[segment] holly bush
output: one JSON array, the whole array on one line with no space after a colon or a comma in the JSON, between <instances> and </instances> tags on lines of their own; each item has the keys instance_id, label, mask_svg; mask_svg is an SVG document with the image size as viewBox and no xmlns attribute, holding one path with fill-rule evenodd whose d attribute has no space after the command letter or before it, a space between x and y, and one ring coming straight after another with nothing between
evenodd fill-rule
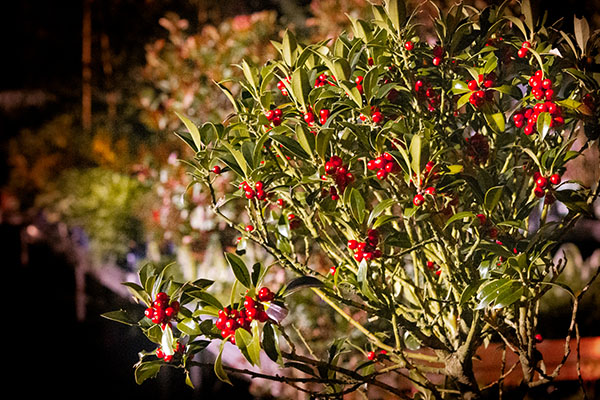
<instances>
[{"instance_id":1,"label":"holly bush","mask_svg":"<svg viewBox=\"0 0 600 400\"><path fill-rule=\"evenodd\" d=\"M238 248L223 254L237 280L225 305L209 290L213 282L203 279L180 283L169 274L169 268L148 265L140 271L140 281L125 283L146 310L144 316L122 310L105 316L138 327L158 346L158 352L143 352L135 370L138 383L154 376L166 365L188 370L203 365L193 358L213 341L220 346L213 368L220 380L230 382L229 374L236 373L282 382L320 398L336 397L371 386L399 397L413 397L394 383L404 380L412 385L418 398L479 398L487 391L501 389L503 378L515 368L521 369L523 392L555 380L569 354L571 336L579 340L576 315L579 302L597 275L577 293L558 280L565 263L554 264L552 256L563 235L582 217L589 215L599 190L563 176L568 164L597 143L599 86L595 68L598 51L597 34L590 34L586 20L574 18L574 34L563 32L522 0L520 17L507 12L508 2L480 10L460 3L432 19L437 36L434 45L420 39L415 17L400 0L372 6L372 20L350 19L354 30L331 41L303 45L288 31L275 46L281 56L259 67L241 60L240 95L232 95L225 82L217 83L234 106L235 114L220 124L197 124L181 115L187 131L177 133L196 153L186 162L195 183L211 196L212 211L240 233ZM554 370L547 370L537 345L543 338L535 331L540 299L552 287L560 287L572 296L572 321L565 329L565 358ZM304 351L307 345L291 334L295 293L314 293L318 305L334 311L344 323L328 333L333 344L324 352ZM498 342L503 352L516 352L519 362L500 371L498 380L485 386L476 380L474 355L478 347ZM234 344L252 366L265 362L261 352L281 367L281 375L223 365L223 349ZM265 259L250 266L243 251L248 242L263 248ZM274 268L285 271L287 281L277 289L264 283ZM240 220L222 211L230 201L244 201L245 214ZM232 184L222 196L214 190L224 178ZM290 368L304 372L303 377L285 375ZM573 148L576 138L585 137L584 147ZM566 212L550 213L559 204Z\"/></svg>"}]
</instances>

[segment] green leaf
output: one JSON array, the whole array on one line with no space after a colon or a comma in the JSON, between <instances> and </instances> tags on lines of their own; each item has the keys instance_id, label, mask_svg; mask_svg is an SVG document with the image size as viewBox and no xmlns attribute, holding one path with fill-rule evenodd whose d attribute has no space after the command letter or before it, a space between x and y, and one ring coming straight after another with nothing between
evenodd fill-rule
<instances>
[{"instance_id":1,"label":"green leaf","mask_svg":"<svg viewBox=\"0 0 600 400\"><path fill-rule=\"evenodd\" d=\"M458 99L457 104L457 109L459 109L469 102L470 96L471 96L471 92L469 92L464 94Z\"/></svg>"},{"instance_id":2,"label":"green leaf","mask_svg":"<svg viewBox=\"0 0 600 400\"><path fill-rule=\"evenodd\" d=\"M505 117L503 113L497 112L499 113L484 113L484 116L488 124L492 129L493 130L498 133L503 133L505 129Z\"/></svg>"},{"instance_id":3,"label":"green leaf","mask_svg":"<svg viewBox=\"0 0 600 400\"><path fill-rule=\"evenodd\" d=\"M217 308L217 309L221 309L224 307L221 303L217 298L210 294L202 290L192 290L186 293L192 297L201 301L201 303L207 304Z\"/></svg>"},{"instance_id":4,"label":"green leaf","mask_svg":"<svg viewBox=\"0 0 600 400\"><path fill-rule=\"evenodd\" d=\"M524 16L525 22L530 31L534 31L535 25L535 23L533 15L533 11L531 7L530 0L522 0L521 3L521 12Z\"/></svg>"},{"instance_id":5,"label":"green leaf","mask_svg":"<svg viewBox=\"0 0 600 400\"><path fill-rule=\"evenodd\" d=\"M317 153L321 159L325 159L325 155L328 149L330 140L335 132L333 129L323 129L318 132L316 139L316 149Z\"/></svg>"},{"instance_id":6,"label":"green leaf","mask_svg":"<svg viewBox=\"0 0 600 400\"><path fill-rule=\"evenodd\" d=\"M415 134L412 139L410 143L409 151L411 158L411 169L417 176L420 175L421 154L421 150L422 142L420 134Z\"/></svg>"},{"instance_id":7,"label":"green leaf","mask_svg":"<svg viewBox=\"0 0 600 400\"><path fill-rule=\"evenodd\" d=\"M246 177L247 173L247 165L246 160L243 155L242 152L232 147L229 143L223 142L222 144L229 152L233 157L242 173L241 176ZM224 159L222 160L227 163Z\"/></svg>"},{"instance_id":8,"label":"green leaf","mask_svg":"<svg viewBox=\"0 0 600 400\"><path fill-rule=\"evenodd\" d=\"M235 254L226 252L225 255L226 259L232 270L237 280L244 286L249 289L253 287L251 278L248 269L243 261L240 257Z\"/></svg>"},{"instance_id":9,"label":"green leaf","mask_svg":"<svg viewBox=\"0 0 600 400\"><path fill-rule=\"evenodd\" d=\"M296 135L298 142L302 148L306 153L306 154L312 158L313 154L313 149L315 149L315 135L311 132L304 128L303 124L296 124Z\"/></svg>"},{"instance_id":10,"label":"green leaf","mask_svg":"<svg viewBox=\"0 0 600 400\"><path fill-rule=\"evenodd\" d=\"M219 352L214 365L214 372L218 379L229 384L233 386L233 385L223 367L222 360L222 355L224 347L224 346L226 342L224 339L221 343Z\"/></svg>"},{"instance_id":11,"label":"green leaf","mask_svg":"<svg viewBox=\"0 0 600 400\"><path fill-rule=\"evenodd\" d=\"M365 200L357 189L353 187L350 190L349 200L350 204L349 204L351 212L353 216L361 225L364 220L365 216Z\"/></svg>"},{"instance_id":12,"label":"green leaf","mask_svg":"<svg viewBox=\"0 0 600 400\"><path fill-rule=\"evenodd\" d=\"M405 4L403 0L390 0L386 2L386 8L388 16L397 32L401 32L405 28L406 12L406 8Z\"/></svg>"},{"instance_id":13,"label":"green leaf","mask_svg":"<svg viewBox=\"0 0 600 400\"><path fill-rule=\"evenodd\" d=\"M587 21L584 17L580 19L574 16L574 30L576 41L582 53L580 54L586 54L587 43L589 39L590 34L589 25Z\"/></svg>"},{"instance_id":14,"label":"green leaf","mask_svg":"<svg viewBox=\"0 0 600 400\"><path fill-rule=\"evenodd\" d=\"M144 362L140 363L135 369L134 374L135 380L138 385L140 385L146 380L151 378L155 378L158 374L162 365L162 362L158 360L152 360L154 361Z\"/></svg>"},{"instance_id":15,"label":"green leaf","mask_svg":"<svg viewBox=\"0 0 600 400\"><path fill-rule=\"evenodd\" d=\"M294 66L296 59L296 54L297 42L295 37L293 33L288 30L286 30L284 34L282 45L282 57L286 64L290 67Z\"/></svg>"},{"instance_id":16,"label":"green leaf","mask_svg":"<svg viewBox=\"0 0 600 400\"><path fill-rule=\"evenodd\" d=\"M246 60L243 60L241 65L243 73L245 78L251 86L252 90L253 88L255 94L258 90L258 83L257 78L258 74L256 69L255 67L250 65Z\"/></svg>"},{"instance_id":17,"label":"green leaf","mask_svg":"<svg viewBox=\"0 0 600 400\"><path fill-rule=\"evenodd\" d=\"M444 227L445 230L450 224L451 224L456 221L461 220L467 218L471 218L475 217L475 213L468 211L464 211L455 214L450 217L447 221Z\"/></svg>"},{"instance_id":18,"label":"green leaf","mask_svg":"<svg viewBox=\"0 0 600 400\"><path fill-rule=\"evenodd\" d=\"M296 99L301 104L302 108L306 110L307 98L310 91L310 86L307 73L304 68L297 68L292 74L292 88L293 94Z\"/></svg>"},{"instance_id":19,"label":"green leaf","mask_svg":"<svg viewBox=\"0 0 600 400\"><path fill-rule=\"evenodd\" d=\"M149 295L147 290L136 284L131 282L124 282L123 285L126 286L132 295L143 303L147 305L150 305L151 301L152 301L150 295Z\"/></svg>"},{"instance_id":20,"label":"green leaf","mask_svg":"<svg viewBox=\"0 0 600 400\"><path fill-rule=\"evenodd\" d=\"M460 306L464 306L466 303L470 301L472 297L476 294L479 288L479 287L483 281L482 280L478 280L478 281L473 282L466 287L465 288L461 294L461 295L459 303Z\"/></svg>"},{"instance_id":21,"label":"green leaf","mask_svg":"<svg viewBox=\"0 0 600 400\"><path fill-rule=\"evenodd\" d=\"M278 363L282 366L282 358L281 353L279 347L278 339L274 328L271 323L265 323L263 330L263 339L262 343L264 351L271 360Z\"/></svg>"},{"instance_id":22,"label":"green leaf","mask_svg":"<svg viewBox=\"0 0 600 400\"><path fill-rule=\"evenodd\" d=\"M192 336L197 335L201 335L202 333L196 320L192 318L186 318L177 323L177 327L180 331L188 335Z\"/></svg>"},{"instance_id":23,"label":"green leaf","mask_svg":"<svg viewBox=\"0 0 600 400\"><path fill-rule=\"evenodd\" d=\"M163 331L161 339L161 347L165 355L172 355L174 354L174 350L173 346L174 340L173 332L171 327L168 323Z\"/></svg>"},{"instance_id":24,"label":"green leaf","mask_svg":"<svg viewBox=\"0 0 600 400\"><path fill-rule=\"evenodd\" d=\"M547 112L543 112L538 115L538 118L536 124L537 131L541 134L542 138L546 138L545 137L550 129L550 126L552 122L552 116Z\"/></svg>"},{"instance_id":25,"label":"green leaf","mask_svg":"<svg viewBox=\"0 0 600 400\"><path fill-rule=\"evenodd\" d=\"M369 215L368 219L367 220L367 226L371 226L376 218L377 218L385 211L389 208L393 206L396 202L394 199L385 199L381 201L373 208L373 209Z\"/></svg>"},{"instance_id":26,"label":"green leaf","mask_svg":"<svg viewBox=\"0 0 600 400\"><path fill-rule=\"evenodd\" d=\"M461 94L469 92L470 93L471 92L469 88L468 89L468 84L462 80L454 80L452 83L452 90L453 94Z\"/></svg>"},{"instance_id":27,"label":"green leaf","mask_svg":"<svg viewBox=\"0 0 600 400\"><path fill-rule=\"evenodd\" d=\"M293 293L297 291L305 288L314 287L322 287L323 283L315 277L311 276L303 276L294 279L290 281L282 292L282 296L288 296Z\"/></svg>"},{"instance_id":28,"label":"green leaf","mask_svg":"<svg viewBox=\"0 0 600 400\"><path fill-rule=\"evenodd\" d=\"M200 133L198 128L191 120L179 113L175 112L178 118L183 122L191 136L195 146L195 151L200 151L204 147L202 143Z\"/></svg>"},{"instance_id":29,"label":"green leaf","mask_svg":"<svg viewBox=\"0 0 600 400\"><path fill-rule=\"evenodd\" d=\"M496 186L491 188L486 192L484 200L484 206L487 211L491 213L499 203L502 197L503 191L503 186Z\"/></svg>"},{"instance_id":30,"label":"green leaf","mask_svg":"<svg viewBox=\"0 0 600 400\"><path fill-rule=\"evenodd\" d=\"M506 278L500 278L502 279L491 280L483 284L480 288L478 292L478 297L480 301L475 309L482 309L487 307L494 302L495 299L505 294L505 291L510 290L512 285L512 281Z\"/></svg>"},{"instance_id":31,"label":"green leaf","mask_svg":"<svg viewBox=\"0 0 600 400\"><path fill-rule=\"evenodd\" d=\"M282 145L283 147L294 155L305 160L309 159L310 155L303 149L299 142L289 137L282 135L271 135L272 139Z\"/></svg>"},{"instance_id":32,"label":"green leaf","mask_svg":"<svg viewBox=\"0 0 600 400\"><path fill-rule=\"evenodd\" d=\"M137 321L136 321L124 310L120 310L118 311L114 311L101 314L101 317L127 325L133 326L137 325Z\"/></svg>"}]
</instances>

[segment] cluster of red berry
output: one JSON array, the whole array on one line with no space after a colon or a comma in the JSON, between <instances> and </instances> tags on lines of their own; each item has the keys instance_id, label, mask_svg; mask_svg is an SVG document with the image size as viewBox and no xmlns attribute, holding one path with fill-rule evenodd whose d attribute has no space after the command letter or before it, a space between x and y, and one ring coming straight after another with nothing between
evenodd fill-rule
<instances>
[{"instance_id":1,"label":"cluster of red berry","mask_svg":"<svg viewBox=\"0 0 600 400\"><path fill-rule=\"evenodd\" d=\"M359 262L363 260L363 259L368 260L380 258L382 254L381 250L377 249L380 239L380 235L378 230L374 229L370 229L367 233L367 237L363 243L353 239L349 240L347 244L349 249L355 252L354 256L355 260Z\"/></svg>"},{"instance_id":2,"label":"cluster of red berry","mask_svg":"<svg viewBox=\"0 0 600 400\"><path fill-rule=\"evenodd\" d=\"M159 292L152 303L151 306L147 307L144 313L146 317L156 324L160 324L164 328L178 313L180 309L180 303L176 300L171 300L169 295L164 292Z\"/></svg>"},{"instance_id":3,"label":"cluster of red berry","mask_svg":"<svg viewBox=\"0 0 600 400\"><path fill-rule=\"evenodd\" d=\"M325 164L325 174L333 177L335 185L330 187L329 192L331 199L335 201L339 200L339 194L344 192L348 184L354 182L355 178L353 173L348 170L348 165L344 165L342 158L333 154ZM328 177L323 176L324 181Z\"/></svg>"},{"instance_id":4,"label":"cluster of red berry","mask_svg":"<svg viewBox=\"0 0 600 400\"><path fill-rule=\"evenodd\" d=\"M469 102L476 108L480 107L487 102L491 101L493 96L493 91L487 89L491 88L495 85L496 76L494 72L492 72L487 75L479 74L477 80L474 79L467 82L468 88L472 92L469 98Z\"/></svg>"},{"instance_id":5,"label":"cluster of red berry","mask_svg":"<svg viewBox=\"0 0 600 400\"><path fill-rule=\"evenodd\" d=\"M157 348L156 352L156 356L160 359L163 359L165 362L169 362L173 361L174 357L178 356L182 356L185 352L185 348L187 347L179 342L177 342L173 350L174 350L174 354L165 354L162 348L161 347Z\"/></svg>"},{"instance_id":6,"label":"cluster of red berry","mask_svg":"<svg viewBox=\"0 0 600 400\"><path fill-rule=\"evenodd\" d=\"M435 111L438 106L439 106L441 97L440 98L440 94L430 87L429 83L426 82L419 78L415 83L414 88L417 95L421 100L426 100L428 109L431 112Z\"/></svg>"},{"instance_id":7,"label":"cluster of red berry","mask_svg":"<svg viewBox=\"0 0 600 400\"><path fill-rule=\"evenodd\" d=\"M303 114L303 118L306 123L310 126L314 126L315 117L314 113L311 107L309 106L307 111ZM319 124L324 125L327 121L330 115L330 110L325 108L323 108L319 110Z\"/></svg>"},{"instance_id":8,"label":"cluster of red berry","mask_svg":"<svg viewBox=\"0 0 600 400\"><path fill-rule=\"evenodd\" d=\"M286 83L289 85L291 81L291 79L289 76L284 79L285 80L280 80L277 84L277 88L280 90L282 95L284 96L288 96L289 94L287 90Z\"/></svg>"},{"instance_id":9,"label":"cluster of red berry","mask_svg":"<svg viewBox=\"0 0 600 400\"><path fill-rule=\"evenodd\" d=\"M267 110L265 113L266 119L270 122L275 126L279 126L282 122L282 110L278 108L274 108L276 109Z\"/></svg>"},{"instance_id":10,"label":"cluster of red berry","mask_svg":"<svg viewBox=\"0 0 600 400\"><path fill-rule=\"evenodd\" d=\"M330 84L328 85L334 86L335 84L327 79L330 77L328 75L323 73L324 74L320 74L316 79L314 87L316 88L325 86L325 84ZM335 77L332 77L333 80L335 80Z\"/></svg>"},{"instance_id":11,"label":"cluster of red berry","mask_svg":"<svg viewBox=\"0 0 600 400\"><path fill-rule=\"evenodd\" d=\"M369 351L367 354L367 359L371 361L372 361L380 357L383 357L387 355L387 351L386 350L382 350L377 353L374 351Z\"/></svg>"},{"instance_id":12,"label":"cluster of red berry","mask_svg":"<svg viewBox=\"0 0 600 400\"><path fill-rule=\"evenodd\" d=\"M263 287L258 291L256 299L250 296L246 296L243 304L243 308L239 310L226 307L218 312L218 317L215 323L216 328L221 330L221 337L228 340L235 345L235 331L240 328L250 331L250 325L253 320L257 320L260 322L266 322L269 318L264 308L263 302L270 302L274 300L275 295L268 287Z\"/></svg>"},{"instance_id":13,"label":"cluster of red berry","mask_svg":"<svg viewBox=\"0 0 600 400\"><path fill-rule=\"evenodd\" d=\"M547 78L544 78L544 74L542 70L537 70L534 75L530 77L528 83L531 88L531 92L536 100L540 100L544 99L550 101L551 101L554 95L554 91L552 88L553 83L551 79Z\"/></svg>"},{"instance_id":14,"label":"cluster of red berry","mask_svg":"<svg viewBox=\"0 0 600 400\"><path fill-rule=\"evenodd\" d=\"M362 83L364 79L365 78L361 75L355 78L355 83L358 91L362 94L363 92L363 88Z\"/></svg>"},{"instance_id":15,"label":"cluster of red berry","mask_svg":"<svg viewBox=\"0 0 600 400\"><path fill-rule=\"evenodd\" d=\"M532 108L524 108L517 111L513 115L513 120L516 127L519 128L523 127L523 132L527 135L531 135L537 131L537 119L542 112L548 112L552 118L550 122L551 127L563 125L564 121L561 108L557 104L550 101L546 101L535 104Z\"/></svg>"},{"instance_id":16,"label":"cluster of red berry","mask_svg":"<svg viewBox=\"0 0 600 400\"><path fill-rule=\"evenodd\" d=\"M417 193L413 198L413 204L417 207L419 207L425 204L426 200L426 199L425 195L434 196L436 193L436 189L433 187L427 187L426 189L421 192L423 193Z\"/></svg>"},{"instance_id":17,"label":"cluster of red berry","mask_svg":"<svg viewBox=\"0 0 600 400\"><path fill-rule=\"evenodd\" d=\"M242 181L239 185L240 189L244 190L246 198L250 200L256 198L260 200L268 200L269 194L264 189L264 182L260 181L255 182L254 188L246 181Z\"/></svg>"},{"instance_id":18,"label":"cluster of red berry","mask_svg":"<svg viewBox=\"0 0 600 400\"><path fill-rule=\"evenodd\" d=\"M560 184L561 180L561 176L557 173L553 174L548 178L544 176L539 172L534 172L533 178L535 183L535 187L533 191L536 197L540 198L545 196L550 197L549 202L553 202L554 198L550 191L547 194L547 190L551 188L551 185L556 185Z\"/></svg>"},{"instance_id":19,"label":"cluster of red berry","mask_svg":"<svg viewBox=\"0 0 600 400\"><path fill-rule=\"evenodd\" d=\"M387 178L388 174L398 172L399 166L391 154L386 152L379 156L367 162L367 168L372 171L377 171L376 175L378 179L383 180Z\"/></svg>"},{"instance_id":20,"label":"cluster of red berry","mask_svg":"<svg viewBox=\"0 0 600 400\"><path fill-rule=\"evenodd\" d=\"M432 62L434 66L439 66L443 60L444 53L444 49L441 46L437 45L433 48L433 56Z\"/></svg>"},{"instance_id":21,"label":"cluster of red berry","mask_svg":"<svg viewBox=\"0 0 600 400\"><path fill-rule=\"evenodd\" d=\"M442 275L441 274L441 269L432 261L427 261L426 264L427 268L438 276Z\"/></svg>"},{"instance_id":22,"label":"cluster of red berry","mask_svg":"<svg viewBox=\"0 0 600 400\"><path fill-rule=\"evenodd\" d=\"M518 50L517 54L519 58L524 58L527 56L528 50L531 46L530 42L526 41L524 43L523 41L521 48Z\"/></svg>"}]
</instances>

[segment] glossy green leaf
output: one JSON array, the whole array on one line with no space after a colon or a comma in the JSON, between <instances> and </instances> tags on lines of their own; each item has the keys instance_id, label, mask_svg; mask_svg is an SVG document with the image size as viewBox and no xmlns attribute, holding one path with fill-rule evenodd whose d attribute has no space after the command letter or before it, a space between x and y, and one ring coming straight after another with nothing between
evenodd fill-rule
<instances>
[{"instance_id":1,"label":"glossy green leaf","mask_svg":"<svg viewBox=\"0 0 600 400\"><path fill-rule=\"evenodd\" d=\"M253 288L250 274L247 267L241 258L235 254L226 252L225 257L234 274L236 278L241 284L247 288Z\"/></svg>"},{"instance_id":2,"label":"glossy green leaf","mask_svg":"<svg viewBox=\"0 0 600 400\"><path fill-rule=\"evenodd\" d=\"M226 342L227 341L223 340L220 346L220 349L214 364L214 372L218 379L233 386L233 385L223 367L222 361L222 357L224 346Z\"/></svg>"},{"instance_id":3,"label":"glossy green leaf","mask_svg":"<svg viewBox=\"0 0 600 400\"><path fill-rule=\"evenodd\" d=\"M503 186L496 186L491 188L486 192L484 200L484 206L486 210L490 213L494 210L500 201L502 197L503 191Z\"/></svg>"},{"instance_id":4,"label":"glossy green leaf","mask_svg":"<svg viewBox=\"0 0 600 400\"><path fill-rule=\"evenodd\" d=\"M157 360L153 360L155 361L143 362L136 366L134 373L135 380L138 385L140 385L148 379L155 378L158 374L162 365L162 362Z\"/></svg>"}]
</instances>

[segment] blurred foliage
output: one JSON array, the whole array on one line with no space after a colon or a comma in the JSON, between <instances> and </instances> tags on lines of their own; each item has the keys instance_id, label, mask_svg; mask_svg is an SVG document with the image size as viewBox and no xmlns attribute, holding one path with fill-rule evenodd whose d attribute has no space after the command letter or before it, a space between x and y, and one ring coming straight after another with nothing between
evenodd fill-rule
<instances>
[{"instance_id":1,"label":"blurred foliage","mask_svg":"<svg viewBox=\"0 0 600 400\"><path fill-rule=\"evenodd\" d=\"M137 201L147 189L137 179L104 168L97 167L86 169L69 169L62 172L55 182L54 189L38 197L36 205L45 210L47 218L50 222L61 220L73 228L81 228L89 240L89 248L95 265L123 259L127 253L135 244L141 240L141 223L135 216L134 209L137 205Z\"/></svg>"}]
</instances>

